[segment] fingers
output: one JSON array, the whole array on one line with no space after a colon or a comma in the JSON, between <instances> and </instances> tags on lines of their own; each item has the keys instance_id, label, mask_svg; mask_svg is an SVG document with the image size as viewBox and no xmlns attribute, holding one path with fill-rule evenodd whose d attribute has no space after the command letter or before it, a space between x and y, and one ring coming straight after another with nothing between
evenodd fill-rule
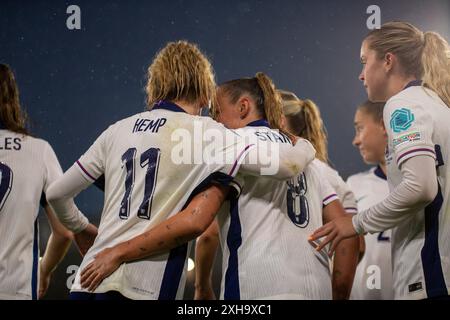
<instances>
[{"instance_id":1,"label":"fingers","mask_svg":"<svg viewBox=\"0 0 450 320\"><path fill-rule=\"evenodd\" d=\"M92 276L95 271L94 264L95 263L91 263L84 269L82 271L80 275L80 283L83 288L84 288L88 287L89 283L88 281Z\"/></svg>"},{"instance_id":2,"label":"fingers","mask_svg":"<svg viewBox=\"0 0 450 320\"><path fill-rule=\"evenodd\" d=\"M104 277L99 273L98 272L94 278L93 278L89 287L88 290L92 292L95 290L102 281Z\"/></svg>"},{"instance_id":3,"label":"fingers","mask_svg":"<svg viewBox=\"0 0 450 320\"><path fill-rule=\"evenodd\" d=\"M337 235L333 241L332 241L328 254L331 257L335 251L337 247L339 244L343 239L341 236Z\"/></svg>"},{"instance_id":4,"label":"fingers","mask_svg":"<svg viewBox=\"0 0 450 320\"><path fill-rule=\"evenodd\" d=\"M89 264L81 271L80 276L80 280L81 280L86 277L87 274L90 274L90 270L93 268L94 262L92 262Z\"/></svg>"},{"instance_id":5,"label":"fingers","mask_svg":"<svg viewBox=\"0 0 450 320\"><path fill-rule=\"evenodd\" d=\"M310 236L308 240L313 241L314 241L327 235L331 232L332 228L329 222L314 231Z\"/></svg>"},{"instance_id":6,"label":"fingers","mask_svg":"<svg viewBox=\"0 0 450 320\"><path fill-rule=\"evenodd\" d=\"M94 279L98 276L99 272L97 269L91 271L87 274L86 274L84 279L82 280L80 280L80 285L81 283L82 288L86 288L90 291L91 291L90 289L93 283Z\"/></svg>"},{"instance_id":7,"label":"fingers","mask_svg":"<svg viewBox=\"0 0 450 320\"><path fill-rule=\"evenodd\" d=\"M331 231L328 235L315 250L320 251L329 243L336 237L338 231L332 230Z\"/></svg>"}]
</instances>

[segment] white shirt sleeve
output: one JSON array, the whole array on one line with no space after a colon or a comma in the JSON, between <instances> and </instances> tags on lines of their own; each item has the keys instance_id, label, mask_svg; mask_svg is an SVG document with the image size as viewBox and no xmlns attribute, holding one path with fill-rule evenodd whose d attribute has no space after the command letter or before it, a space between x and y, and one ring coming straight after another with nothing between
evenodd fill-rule
<instances>
[{"instance_id":1,"label":"white shirt sleeve","mask_svg":"<svg viewBox=\"0 0 450 320\"><path fill-rule=\"evenodd\" d=\"M92 145L79 159L76 164L81 173L89 180L93 183L105 172L105 168L107 141L111 128L110 127L102 133Z\"/></svg>"},{"instance_id":2,"label":"white shirt sleeve","mask_svg":"<svg viewBox=\"0 0 450 320\"><path fill-rule=\"evenodd\" d=\"M51 184L47 191L47 200L54 210L59 219L64 226L75 233L78 233L82 231L88 226L89 222L88 220L77 207L74 202L73 199L76 195L91 184L92 182L83 175L75 163L71 168L55 181Z\"/></svg>"},{"instance_id":3,"label":"white shirt sleeve","mask_svg":"<svg viewBox=\"0 0 450 320\"><path fill-rule=\"evenodd\" d=\"M335 190L330 183L326 177L322 172L320 181L319 190L321 197L323 205L323 207L327 206L327 205L336 200L340 200Z\"/></svg>"},{"instance_id":4,"label":"white shirt sleeve","mask_svg":"<svg viewBox=\"0 0 450 320\"><path fill-rule=\"evenodd\" d=\"M314 160L316 151L310 142L304 139L299 138L295 145L284 143L275 143L258 141L252 149L251 148L246 156L248 161L247 161L241 165L241 172L252 175L265 175L278 180L287 180L298 176L306 167L310 163Z\"/></svg>"},{"instance_id":5,"label":"white shirt sleeve","mask_svg":"<svg viewBox=\"0 0 450 320\"><path fill-rule=\"evenodd\" d=\"M409 218L411 214L423 208L435 198L438 191L438 185L434 159L426 155L420 155L404 160L401 169L403 176L403 180L389 195L386 199L368 209L361 212L353 217L353 226L358 234L362 234L366 232L373 233L384 231L396 226Z\"/></svg>"},{"instance_id":6,"label":"white shirt sleeve","mask_svg":"<svg viewBox=\"0 0 450 320\"><path fill-rule=\"evenodd\" d=\"M264 141L260 140L252 133L249 134L245 129L230 130L213 120L207 121L207 129L210 130L207 134L211 141L215 141L203 149L206 159L211 163L220 163L224 165L219 170L234 178L239 170L245 174L256 175L266 175L279 180L287 180L296 176L301 173L304 169L315 157L315 150L309 141L299 138L295 146L293 146L289 143L283 143ZM90 172L89 167L82 171ZM95 180L99 176L91 175ZM80 163L84 166L84 162L80 159Z\"/></svg>"},{"instance_id":7,"label":"white shirt sleeve","mask_svg":"<svg viewBox=\"0 0 450 320\"><path fill-rule=\"evenodd\" d=\"M384 121L388 137L388 144L391 149L390 152L393 156L399 168L403 162L412 157L419 155L426 155L436 159L434 144L432 140L433 128L433 122L430 114L425 107L416 104L404 99L397 98L388 102L386 105L383 113Z\"/></svg>"},{"instance_id":8,"label":"white shirt sleeve","mask_svg":"<svg viewBox=\"0 0 450 320\"><path fill-rule=\"evenodd\" d=\"M342 178L337 171L332 168L327 164L322 162L319 162L321 170L333 189L335 190L343 206L346 213L353 214L357 214L357 206L356 202L355 197L349 186L347 184Z\"/></svg>"}]
</instances>

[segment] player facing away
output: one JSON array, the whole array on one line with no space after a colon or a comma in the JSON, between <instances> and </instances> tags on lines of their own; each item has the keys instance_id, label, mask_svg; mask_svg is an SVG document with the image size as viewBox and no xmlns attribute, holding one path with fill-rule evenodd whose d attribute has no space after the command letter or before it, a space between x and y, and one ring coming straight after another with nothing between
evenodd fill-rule
<instances>
[{"instance_id":1,"label":"player facing away","mask_svg":"<svg viewBox=\"0 0 450 320\"><path fill-rule=\"evenodd\" d=\"M450 49L447 41L435 32L422 32L409 23L393 22L383 25L381 29L370 32L363 42L361 50L362 71L360 78L366 88L371 101L386 101L383 116L388 138L388 146L386 156L387 174L390 191L389 196L381 202L361 212L352 219L342 218L320 228L312 235L311 240L326 236L324 244L331 243L331 252L341 239L368 232L375 233L392 229L393 288L396 299L448 298L450 283L450 180L448 167L450 159L450 109Z\"/></svg>"},{"instance_id":2,"label":"player facing away","mask_svg":"<svg viewBox=\"0 0 450 320\"><path fill-rule=\"evenodd\" d=\"M0 63L0 200L0 299L37 299L44 296L48 288L53 271L66 254L73 237L72 233L63 227L46 201L45 195L50 184L63 174L57 158L52 148L47 141L30 136L26 127L26 115L21 108L18 87L12 70L6 65ZM52 231L43 258L39 264L39 245L38 216L40 203L42 205L49 220ZM77 232L83 225L72 230Z\"/></svg>"},{"instance_id":3,"label":"player facing away","mask_svg":"<svg viewBox=\"0 0 450 320\"><path fill-rule=\"evenodd\" d=\"M241 176L242 192L235 198L230 198L222 207L218 216L218 223L210 226L205 234L198 239L196 250L196 299L209 299L214 298L210 277L213 262L217 246L218 232L223 253L222 270L221 299L343 299L349 296L357 259L357 240L349 241L353 246L343 242L336 255L336 272L331 278L329 260L325 253L317 253L307 241L309 232L326 222L345 214L335 192L323 175L321 166L314 160L301 174L287 182L280 182L261 177ZM290 143L289 137L282 131L282 101L270 78L259 72L256 77L232 80L221 85L218 91L218 108L217 119L229 128L241 128L248 135L253 135L263 140L269 139L281 143Z\"/></svg>"},{"instance_id":4,"label":"player facing away","mask_svg":"<svg viewBox=\"0 0 450 320\"><path fill-rule=\"evenodd\" d=\"M303 100L299 98L292 92L283 90L279 90L283 104L283 123L287 131L310 141L316 150L317 165L321 167L323 174L336 192L346 212L352 214L357 212L355 197L349 187L341 177L338 172L329 165L327 141L328 141L326 131L320 112L319 108L312 100L308 99Z\"/></svg>"},{"instance_id":5,"label":"player facing away","mask_svg":"<svg viewBox=\"0 0 450 320\"><path fill-rule=\"evenodd\" d=\"M362 158L365 163L375 166L368 170L352 175L348 178L347 183L355 195L359 211L365 210L385 199L390 194L386 176L385 152L387 144L387 136L383 121L383 113L384 103L375 103L367 101L357 107L354 119L355 133L353 145L359 149ZM393 288L391 254L391 230L365 235L365 253L357 268L351 295L352 300L390 300L394 298Z\"/></svg>"},{"instance_id":6,"label":"player facing away","mask_svg":"<svg viewBox=\"0 0 450 320\"><path fill-rule=\"evenodd\" d=\"M149 110L119 121L105 130L91 147L61 178L51 186L48 197L51 204L64 206L65 198L72 197L103 174L105 175L105 201L97 238L83 260L71 290L71 299L180 299L183 294L186 263L190 245L186 242L198 235L210 224L214 216L197 207L196 201L205 199L214 205L226 191L244 160L254 154L261 146L248 145L241 137L210 118L199 116L201 108L215 97L215 84L212 66L196 45L183 41L169 43L157 54L148 70L147 99ZM307 141L301 140L294 146L271 154L272 158L279 157L279 169L275 174L280 178L286 179L295 175L314 158L315 151ZM258 157L253 157L257 162L242 164L241 169L261 175L261 165ZM102 257L116 263L104 274L95 268ZM130 249L124 254L116 255L122 248ZM84 287L86 273L91 283ZM213 155L217 161L210 161L205 156ZM212 184L210 191L200 192ZM219 141L222 137L234 139ZM204 130L205 134L198 134L198 130ZM140 240L149 241L142 245ZM205 138L207 132L212 134Z\"/></svg>"}]
</instances>

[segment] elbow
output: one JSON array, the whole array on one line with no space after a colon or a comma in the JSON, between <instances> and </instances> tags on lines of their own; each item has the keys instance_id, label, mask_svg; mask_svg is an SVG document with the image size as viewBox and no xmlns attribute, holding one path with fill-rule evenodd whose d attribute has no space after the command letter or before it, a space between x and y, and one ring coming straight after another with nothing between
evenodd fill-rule
<instances>
[{"instance_id":1,"label":"elbow","mask_svg":"<svg viewBox=\"0 0 450 320\"><path fill-rule=\"evenodd\" d=\"M429 203L433 202L437 195L439 189L437 180L435 180L427 189L425 193L424 191L424 202L425 200L428 204Z\"/></svg>"},{"instance_id":2,"label":"elbow","mask_svg":"<svg viewBox=\"0 0 450 320\"><path fill-rule=\"evenodd\" d=\"M417 193L415 198L418 204L423 205L427 205L432 202L433 202L437 195L438 191L438 185L437 180L433 180L435 181L429 181L422 183L420 183L420 187Z\"/></svg>"},{"instance_id":3,"label":"elbow","mask_svg":"<svg viewBox=\"0 0 450 320\"><path fill-rule=\"evenodd\" d=\"M73 233L64 227L59 229L62 229L60 230L54 230L53 232L54 236L61 240L62 241L71 241L75 238L74 237Z\"/></svg>"},{"instance_id":4,"label":"elbow","mask_svg":"<svg viewBox=\"0 0 450 320\"><path fill-rule=\"evenodd\" d=\"M213 218L205 217L205 215L194 215L189 218L189 224L188 222L189 228L189 233L195 238L199 237L200 236L206 231L213 220Z\"/></svg>"}]
</instances>

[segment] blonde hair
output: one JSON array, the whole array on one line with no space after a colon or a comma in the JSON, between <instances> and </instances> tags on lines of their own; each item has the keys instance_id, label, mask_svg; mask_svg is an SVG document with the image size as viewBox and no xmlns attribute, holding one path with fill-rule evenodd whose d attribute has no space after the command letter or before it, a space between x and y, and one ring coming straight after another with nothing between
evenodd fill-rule
<instances>
[{"instance_id":1,"label":"blonde hair","mask_svg":"<svg viewBox=\"0 0 450 320\"><path fill-rule=\"evenodd\" d=\"M365 40L368 42L369 48L376 51L378 58L382 58L389 52L396 55L406 75L410 75L423 80L423 86L435 91L448 107L450 107L450 48L448 42L436 32L423 32L411 24L404 22L390 22L382 25L380 29L376 29L370 32Z\"/></svg>"},{"instance_id":2,"label":"blonde hair","mask_svg":"<svg viewBox=\"0 0 450 320\"><path fill-rule=\"evenodd\" d=\"M297 97L294 93L283 90L279 90L282 100L284 114L291 130L291 133L306 139L310 141L316 150L316 158L324 162L329 163L327 144L328 142L327 135L318 106L310 99L303 100Z\"/></svg>"},{"instance_id":3,"label":"blonde hair","mask_svg":"<svg viewBox=\"0 0 450 320\"><path fill-rule=\"evenodd\" d=\"M9 66L4 64L0 64L0 122L6 129L14 132L28 135L28 131L26 128L27 120L27 116L21 107L19 97L19 90L13 73Z\"/></svg>"},{"instance_id":4,"label":"blonde hair","mask_svg":"<svg viewBox=\"0 0 450 320\"><path fill-rule=\"evenodd\" d=\"M282 130L282 103L281 98L275 87L273 81L265 74L259 71L254 78L246 78L231 80L220 85L220 90L228 96L232 104L236 103L241 96L247 93L255 102L256 107L261 117L267 120L271 128Z\"/></svg>"},{"instance_id":5,"label":"blonde hair","mask_svg":"<svg viewBox=\"0 0 450 320\"><path fill-rule=\"evenodd\" d=\"M215 97L215 82L213 69L209 61L196 45L185 41L169 42L164 48L157 53L152 63L148 69L148 81L146 86L147 102L148 108L151 109L155 103L161 100L176 101L185 101L189 103L199 104L199 107L208 105Z\"/></svg>"}]
</instances>

